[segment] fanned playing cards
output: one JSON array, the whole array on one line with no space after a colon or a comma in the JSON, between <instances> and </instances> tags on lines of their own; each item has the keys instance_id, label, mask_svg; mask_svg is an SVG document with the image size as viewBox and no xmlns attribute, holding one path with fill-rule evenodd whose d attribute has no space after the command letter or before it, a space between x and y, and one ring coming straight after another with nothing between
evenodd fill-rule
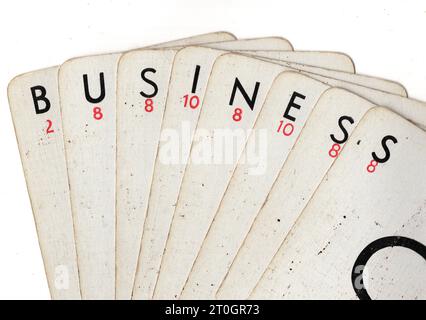
<instances>
[{"instance_id":1,"label":"fanned playing cards","mask_svg":"<svg viewBox=\"0 0 426 320\"><path fill-rule=\"evenodd\" d=\"M426 103L410 98L404 87L396 81L355 73L355 64L348 55L339 52L295 50L289 41L281 37L238 39L229 32L215 32L125 51L73 58L60 65L30 72L13 78L8 89L9 103L48 282L52 299L126 300L159 299L426 299L426 179L424 167L426 160Z\"/></svg>"}]
</instances>

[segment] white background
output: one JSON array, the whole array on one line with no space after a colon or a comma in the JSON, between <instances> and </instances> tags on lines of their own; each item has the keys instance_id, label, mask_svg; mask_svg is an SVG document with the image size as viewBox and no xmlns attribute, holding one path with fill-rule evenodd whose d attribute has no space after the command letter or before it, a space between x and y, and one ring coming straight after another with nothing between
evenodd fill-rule
<instances>
[{"instance_id":1,"label":"white background","mask_svg":"<svg viewBox=\"0 0 426 320\"><path fill-rule=\"evenodd\" d=\"M35 230L9 111L6 92L8 81L17 74L59 64L70 57L103 52L123 50L202 33L223 30L232 32L239 38L267 36L282 36L290 40L296 50L328 50L345 52L355 60L357 72L389 78L400 82L405 85L411 97L426 100L426 0L398 1L389 0L361 1L277 1L221 0L203 1L199 0L151 1L57 1L16 1L0 1L0 33L1 49L0 72L0 132L1 154L0 179L0 298L48 299L49 296Z\"/></svg>"}]
</instances>

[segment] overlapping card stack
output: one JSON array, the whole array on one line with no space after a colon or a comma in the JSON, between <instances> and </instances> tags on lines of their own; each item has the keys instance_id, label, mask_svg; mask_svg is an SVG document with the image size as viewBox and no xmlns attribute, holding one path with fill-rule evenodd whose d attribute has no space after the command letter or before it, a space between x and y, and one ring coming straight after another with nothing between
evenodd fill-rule
<instances>
[{"instance_id":1,"label":"overlapping card stack","mask_svg":"<svg viewBox=\"0 0 426 320\"><path fill-rule=\"evenodd\" d=\"M350 56L338 52L296 51L286 39L277 37L238 40L228 32L215 32L125 52L73 58L62 65L20 75L11 81L8 94L18 143L52 298L63 299L406 299L426 299L426 103L408 98L403 86L393 81L357 74Z\"/></svg>"}]
</instances>

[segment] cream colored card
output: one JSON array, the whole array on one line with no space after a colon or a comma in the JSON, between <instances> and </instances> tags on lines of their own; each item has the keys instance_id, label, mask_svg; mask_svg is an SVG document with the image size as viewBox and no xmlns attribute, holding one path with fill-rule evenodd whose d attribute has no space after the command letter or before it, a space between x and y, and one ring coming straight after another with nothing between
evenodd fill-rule
<instances>
[{"instance_id":1,"label":"cream colored card","mask_svg":"<svg viewBox=\"0 0 426 320\"><path fill-rule=\"evenodd\" d=\"M250 292L273 257L282 241L319 184L322 178L339 154L349 135L363 115L373 104L359 97L341 89L334 88L327 91L320 100L306 124L294 148L290 154L254 222L227 275L218 292L217 298L234 297L247 298ZM327 152L323 153L319 152L320 146L326 146ZM243 283L236 288L235 283ZM405 110L401 104L400 111Z\"/></svg>"},{"instance_id":2,"label":"cream colored card","mask_svg":"<svg viewBox=\"0 0 426 320\"><path fill-rule=\"evenodd\" d=\"M292 51L274 50L272 49L267 51L262 49L255 51L251 50L240 51L240 53L271 59L305 64L309 66L317 66L319 62L323 68L334 70L338 70L349 73L355 73L355 65L351 57L344 53L339 52L321 51ZM292 52L296 52L299 53L295 56ZM318 53L322 53L319 57ZM299 60L303 58L303 62Z\"/></svg>"},{"instance_id":3,"label":"cream colored card","mask_svg":"<svg viewBox=\"0 0 426 320\"><path fill-rule=\"evenodd\" d=\"M213 217L231 175L235 166L235 161L225 165L219 166L193 165L187 167L181 188L173 223L169 236L166 251L160 271L155 297L161 298L166 297L177 297L185 282L182 278L187 277L196 255ZM221 63L217 62L232 56L234 61L224 68L237 68L237 61L242 62L238 69L249 69L249 61L254 61L247 57L243 57L232 54L228 54L219 58L216 62L212 73ZM330 78L320 77L324 83L351 87L364 90L362 86L350 84ZM223 88L217 89L209 82L212 89L206 93L225 92ZM203 207L203 214L198 214L192 205ZM234 115L238 121L242 109L238 107ZM260 72L254 68L250 71L253 78ZM203 148L203 143L198 143L198 149ZM251 83L253 88L256 81L252 78ZM371 95L377 90L368 89ZM195 171L188 174L188 167ZM199 154L199 150L194 151L194 145L192 153ZM186 240L190 233L192 241ZM166 288L175 288L166 293ZM204 197L200 196L201 192L207 193ZM210 110L209 116L213 116L214 112ZM204 132L205 136L211 136L211 134ZM201 120L203 117L204 111L200 115ZM246 98L250 98L250 94L246 94ZM185 181L187 174L190 178L187 178L185 187ZM218 128L224 128L222 123ZM239 155L240 148L235 153ZM198 128L205 128L199 124ZM219 107L214 110L223 110ZM197 178L192 178L193 174ZM191 225L196 225L196 228Z\"/></svg>"},{"instance_id":4,"label":"cream colored card","mask_svg":"<svg viewBox=\"0 0 426 320\"><path fill-rule=\"evenodd\" d=\"M83 299L114 299L115 295L115 178L116 136L115 127L116 123L115 92L116 64L120 56L118 53L112 55L92 56L70 60L64 63L59 70L59 89L60 95L64 138L72 208L74 217L76 245L79 258L79 266L82 295Z\"/></svg>"},{"instance_id":5,"label":"cream colored card","mask_svg":"<svg viewBox=\"0 0 426 320\"><path fill-rule=\"evenodd\" d=\"M426 133L399 116L383 108L375 108L367 113L348 141L339 158L328 172L321 184L250 297L261 299L292 299L297 298L320 299L426 299L426 272L426 223L424 214L426 207L426 176L422 166L426 159Z\"/></svg>"},{"instance_id":6,"label":"cream colored card","mask_svg":"<svg viewBox=\"0 0 426 320\"><path fill-rule=\"evenodd\" d=\"M297 73L289 72L282 72L274 82L270 90L245 148L244 158L237 166L206 237L204 241L180 299L214 299L215 294L252 223L256 215L272 186L306 121L322 93L329 88L327 85Z\"/></svg>"},{"instance_id":7,"label":"cream colored card","mask_svg":"<svg viewBox=\"0 0 426 320\"><path fill-rule=\"evenodd\" d=\"M262 37L264 38L259 38L243 39L239 40L237 48L233 42L234 41L225 41L221 42L215 41L215 43L207 43L203 44L204 47L208 47L214 49L232 51L239 50L262 50L267 51L272 50L293 51L293 47L290 42L286 39L281 37Z\"/></svg>"},{"instance_id":8,"label":"cream colored card","mask_svg":"<svg viewBox=\"0 0 426 320\"><path fill-rule=\"evenodd\" d=\"M57 67L35 71L16 77L10 82L8 90L9 101L25 177L30 198L50 292L53 299L81 299L80 293L77 258L74 240L74 233L64 150L58 92Z\"/></svg>"},{"instance_id":9,"label":"cream colored card","mask_svg":"<svg viewBox=\"0 0 426 320\"><path fill-rule=\"evenodd\" d=\"M169 49L165 50L144 50L134 51L124 54L119 63L117 79L117 191L116 268L116 299L130 299L132 292L145 216L152 178L153 168L160 136L160 130L164 112L171 70L177 50Z\"/></svg>"}]
</instances>

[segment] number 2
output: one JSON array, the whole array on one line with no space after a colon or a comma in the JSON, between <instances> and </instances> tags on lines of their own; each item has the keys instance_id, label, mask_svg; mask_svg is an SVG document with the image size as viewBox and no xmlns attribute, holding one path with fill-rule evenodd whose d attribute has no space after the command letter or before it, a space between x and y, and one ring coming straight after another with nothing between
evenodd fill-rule
<instances>
[{"instance_id":1,"label":"number 2","mask_svg":"<svg viewBox=\"0 0 426 320\"><path fill-rule=\"evenodd\" d=\"M48 119L46 121L48 125L46 129L46 134L54 133L55 132L52 128L52 121Z\"/></svg>"}]
</instances>

